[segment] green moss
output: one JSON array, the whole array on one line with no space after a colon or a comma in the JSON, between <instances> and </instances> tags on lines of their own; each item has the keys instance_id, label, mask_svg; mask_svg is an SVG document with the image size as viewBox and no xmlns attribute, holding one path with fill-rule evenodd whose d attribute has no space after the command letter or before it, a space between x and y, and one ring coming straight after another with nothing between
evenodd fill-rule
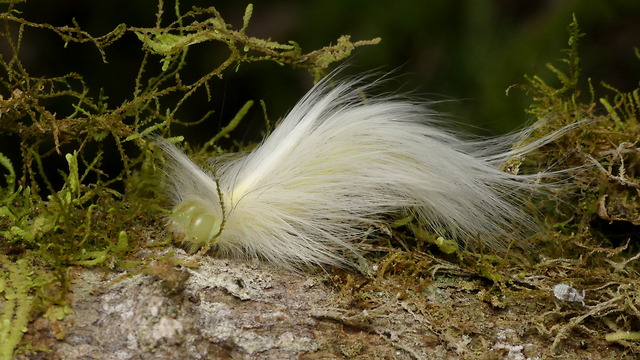
<instances>
[{"instance_id":1,"label":"green moss","mask_svg":"<svg viewBox=\"0 0 640 360\"><path fill-rule=\"evenodd\" d=\"M367 347L366 344L362 343L356 343L348 346L346 345L342 345L339 347L342 354L345 358L349 359L354 358L361 354L366 347Z\"/></svg>"},{"instance_id":2,"label":"green moss","mask_svg":"<svg viewBox=\"0 0 640 360\"><path fill-rule=\"evenodd\" d=\"M1 264L3 269L0 273L0 294L3 298L2 303L2 315L0 321L0 336L3 340L0 346L0 359L10 359L16 346L19 342L23 333L27 331L27 327L31 314L34 301L34 297L31 292L34 281L26 259L21 259L12 263L3 258Z\"/></svg>"}]
</instances>

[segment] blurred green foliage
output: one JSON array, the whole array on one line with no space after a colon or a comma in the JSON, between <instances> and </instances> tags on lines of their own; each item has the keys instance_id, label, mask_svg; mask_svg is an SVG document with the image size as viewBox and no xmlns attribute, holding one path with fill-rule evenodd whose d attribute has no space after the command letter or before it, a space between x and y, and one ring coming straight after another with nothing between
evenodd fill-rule
<instances>
[{"instance_id":1,"label":"blurred green foliage","mask_svg":"<svg viewBox=\"0 0 640 360\"><path fill-rule=\"evenodd\" d=\"M631 0L571 0L559 1L449 0L361 1L279 1L260 2L260 15L254 19L253 34L271 36L278 40L295 39L306 46L317 47L344 33L350 34L356 39L383 38L378 46L358 50L349 62L353 67L348 71L354 73L376 69L383 71L395 70L400 80L389 85L388 91L415 91L421 97L434 100L451 100L437 105L438 109L451 116L453 121L470 124L483 134L507 132L532 119L522 111L532 102L525 94L513 90L508 96L504 93L512 84L526 83L523 74L541 74L546 80L555 81L552 75L545 73L545 64L562 57L558 50L566 47L566 27L574 13L580 22L582 31L586 34L581 46L584 73L624 91L636 89L640 73L633 51L633 46L640 46L640 2ZM278 73L270 75L268 71L259 77L263 80L249 88L250 95L267 100L274 116L281 116L308 86L308 80ZM225 3L219 6L239 20L239 4ZM252 69L245 69L244 76L255 77Z\"/></svg>"}]
</instances>

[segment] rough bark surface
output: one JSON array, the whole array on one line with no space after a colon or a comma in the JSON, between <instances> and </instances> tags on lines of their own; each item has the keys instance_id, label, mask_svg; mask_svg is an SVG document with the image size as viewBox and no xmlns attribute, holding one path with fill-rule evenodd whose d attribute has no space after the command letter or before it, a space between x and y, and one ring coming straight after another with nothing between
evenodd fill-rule
<instances>
[{"instance_id":1,"label":"rough bark surface","mask_svg":"<svg viewBox=\"0 0 640 360\"><path fill-rule=\"evenodd\" d=\"M154 269L155 275L140 274L102 289L106 282L101 280L102 272L84 270L78 277L74 287L74 314L68 319L72 324L65 339L57 345L57 356L66 359L210 359L214 358L253 359L290 359L304 353L317 351L321 345L313 333L318 321L310 314L314 309L332 306L332 297L326 288L315 283L313 279L278 271L261 264L221 260L204 257L198 269L178 271L165 264Z\"/></svg>"},{"instance_id":2,"label":"rough bark surface","mask_svg":"<svg viewBox=\"0 0 640 360\"><path fill-rule=\"evenodd\" d=\"M530 315L530 301L509 306L491 304L475 290L483 281L457 276L436 276L426 288L398 291L397 279L382 280L374 290L366 290L367 280L347 273L341 276L324 273L314 275L289 273L267 264L178 254L169 260L156 261L142 274L128 276L124 273L112 273L105 279L104 271L82 269L76 274L71 294L73 313L60 322L40 318L33 322L26 334L26 342L36 348L49 350L28 356L18 355L18 359L67 359L71 360L142 359L324 359L534 359L547 358L553 337L541 335ZM580 358L588 353L575 346L560 351L565 359ZM611 348L599 348L599 354L616 357L619 352ZM193 268L174 266L175 260L200 264ZM342 293L338 290L361 289L350 293Z\"/></svg>"}]
</instances>

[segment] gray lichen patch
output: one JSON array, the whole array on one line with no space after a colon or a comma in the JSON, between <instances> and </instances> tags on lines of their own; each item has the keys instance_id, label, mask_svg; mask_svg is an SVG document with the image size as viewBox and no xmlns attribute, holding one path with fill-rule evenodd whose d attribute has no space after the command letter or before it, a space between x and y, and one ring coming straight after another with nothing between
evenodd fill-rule
<instances>
[{"instance_id":1,"label":"gray lichen patch","mask_svg":"<svg viewBox=\"0 0 640 360\"><path fill-rule=\"evenodd\" d=\"M74 297L74 314L67 320L73 323L66 338L57 345L57 355L66 359L79 359L89 357L94 359L135 358L170 359L174 358L191 359L226 357L241 358L296 358L300 353L317 351L319 344L312 330L317 321L308 314L311 307L331 307L332 299L326 288L310 286L307 278L278 271L261 264L202 258L201 265L185 280L184 289L180 294L168 294L158 279L143 273L108 286L108 281L100 281L101 273L93 270L83 270L78 276L72 290Z\"/></svg>"}]
</instances>

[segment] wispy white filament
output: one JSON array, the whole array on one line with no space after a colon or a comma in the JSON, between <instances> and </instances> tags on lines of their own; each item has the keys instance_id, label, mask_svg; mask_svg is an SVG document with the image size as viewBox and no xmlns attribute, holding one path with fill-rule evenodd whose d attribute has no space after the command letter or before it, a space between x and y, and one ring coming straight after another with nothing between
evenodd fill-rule
<instances>
[{"instance_id":1,"label":"wispy white filament","mask_svg":"<svg viewBox=\"0 0 640 360\"><path fill-rule=\"evenodd\" d=\"M167 171L173 194L174 212L170 219L171 227L196 246L210 244L225 254L261 258L292 269L308 265L353 265L354 255L359 256L354 244L365 239L367 230L371 225L394 216L414 215L420 224L441 235L474 245L480 244L493 249L505 247L525 230L536 226L529 214L523 210L523 202L529 193L539 191L535 175L515 175L501 171L500 166L510 158L525 154L561 135L567 128L514 150L512 145L528 131L495 139L464 141L439 126L435 115L425 107L393 96L370 98L362 97L370 85L363 85L365 78L330 85L326 80L316 85L292 110L263 142L249 154L230 161L211 161L209 170L196 166L183 152L164 140L158 141L169 157Z\"/></svg>"}]
</instances>

